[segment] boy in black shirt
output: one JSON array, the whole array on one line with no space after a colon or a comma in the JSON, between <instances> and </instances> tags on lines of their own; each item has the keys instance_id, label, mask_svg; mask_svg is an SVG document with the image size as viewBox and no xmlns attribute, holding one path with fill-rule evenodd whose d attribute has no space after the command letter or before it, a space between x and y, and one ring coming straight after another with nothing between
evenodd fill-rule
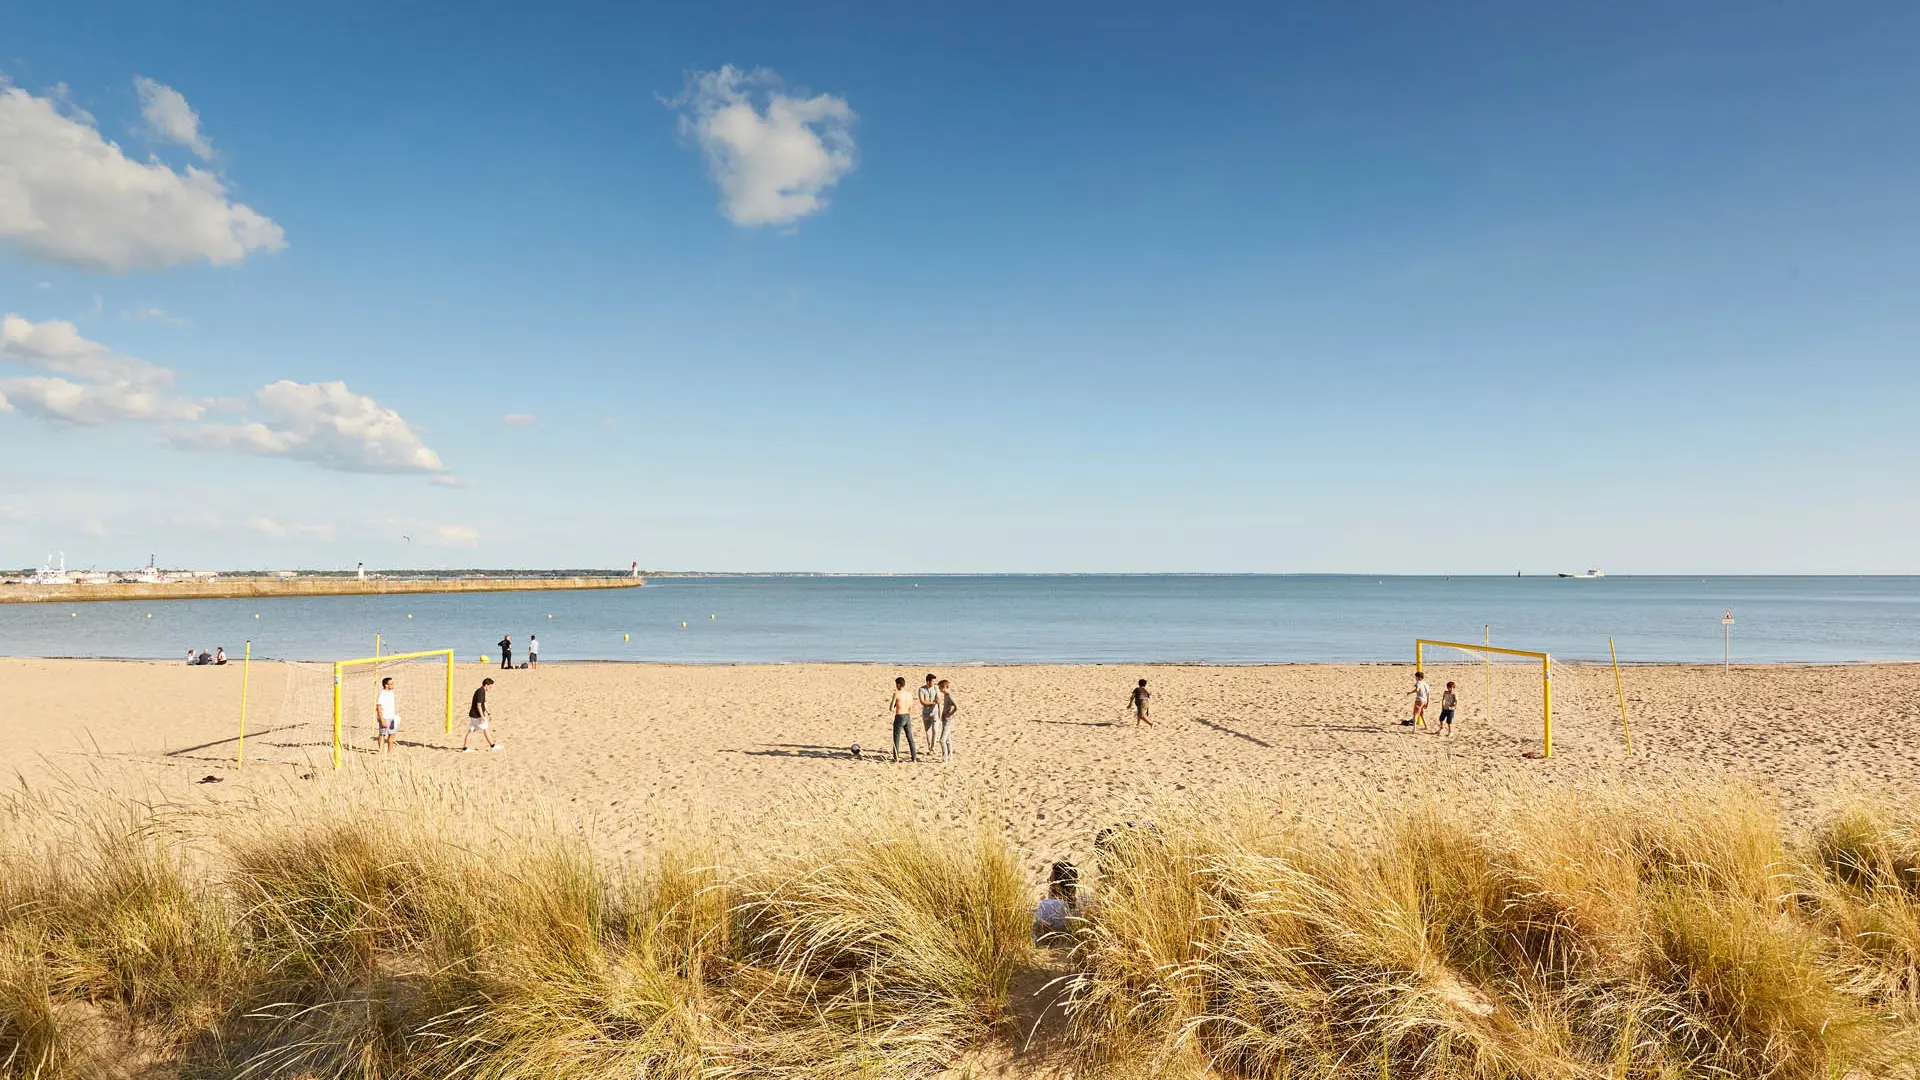
<instances>
[{"instance_id":1,"label":"boy in black shirt","mask_svg":"<svg viewBox=\"0 0 1920 1080\"><path fill-rule=\"evenodd\" d=\"M463 740L462 752L473 752L470 745L471 735L478 730L485 737L491 751L502 749L490 734L490 712L487 701L488 688L493 684L494 680L487 677L473 693L469 713L469 729Z\"/></svg>"}]
</instances>

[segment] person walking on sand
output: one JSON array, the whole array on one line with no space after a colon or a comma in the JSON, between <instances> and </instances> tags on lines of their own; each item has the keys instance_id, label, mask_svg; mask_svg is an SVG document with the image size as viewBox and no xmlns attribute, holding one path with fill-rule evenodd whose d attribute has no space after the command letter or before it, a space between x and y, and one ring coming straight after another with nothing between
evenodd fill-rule
<instances>
[{"instance_id":1,"label":"person walking on sand","mask_svg":"<svg viewBox=\"0 0 1920 1080\"><path fill-rule=\"evenodd\" d=\"M537 636L530 634L527 653L529 669L537 668L539 647Z\"/></svg>"},{"instance_id":2,"label":"person walking on sand","mask_svg":"<svg viewBox=\"0 0 1920 1080\"><path fill-rule=\"evenodd\" d=\"M1153 727L1150 717L1150 701L1152 696L1146 679L1142 678L1131 692L1130 699L1130 705L1136 715L1136 727L1142 726Z\"/></svg>"},{"instance_id":3,"label":"person walking on sand","mask_svg":"<svg viewBox=\"0 0 1920 1080\"><path fill-rule=\"evenodd\" d=\"M935 684L935 676L931 672L925 676L925 684L918 690L917 694L925 737L931 753L936 744L935 740L939 705L939 692Z\"/></svg>"},{"instance_id":4,"label":"person walking on sand","mask_svg":"<svg viewBox=\"0 0 1920 1080\"><path fill-rule=\"evenodd\" d=\"M952 737L958 706L950 692L948 680L943 679L938 682L939 700L939 746L943 763L950 763L953 757Z\"/></svg>"},{"instance_id":5,"label":"person walking on sand","mask_svg":"<svg viewBox=\"0 0 1920 1080\"><path fill-rule=\"evenodd\" d=\"M394 751L394 739L399 719L396 708L392 677L384 677L381 681L375 704L377 729L376 744L382 754L391 755Z\"/></svg>"},{"instance_id":6,"label":"person walking on sand","mask_svg":"<svg viewBox=\"0 0 1920 1080\"><path fill-rule=\"evenodd\" d=\"M1447 681L1441 700L1441 710L1439 714L1437 734L1450 737L1457 704L1456 685L1454 681Z\"/></svg>"},{"instance_id":7,"label":"person walking on sand","mask_svg":"<svg viewBox=\"0 0 1920 1080\"><path fill-rule=\"evenodd\" d=\"M504 635L498 644L501 654L501 670L512 669L512 645L510 635Z\"/></svg>"},{"instance_id":8,"label":"person walking on sand","mask_svg":"<svg viewBox=\"0 0 1920 1080\"><path fill-rule=\"evenodd\" d=\"M469 713L469 728L463 740L462 753L473 752L470 743L472 734L477 731L485 737L490 750L497 751L501 749L490 733L490 710L488 704L488 689L495 681L487 677L472 695Z\"/></svg>"},{"instance_id":9,"label":"person walking on sand","mask_svg":"<svg viewBox=\"0 0 1920 1080\"><path fill-rule=\"evenodd\" d=\"M893 744L891 760L897 763L899 746L903 731L907 742L911 761L917 762L917 745L912 723L911 711L914 696L906 687L906 679L902 676L896 678L894 691L890 700L890 706L893 717Z\"/></svg>"},{"instance_id":10,"label":"person walking on sand","mask_svg":"<svg viewBox=\"0 0 1920 1080\"><path fill-rule=\"evenodd\" d=\"M1401 722L1402 726L1419 727L1425 725L1426 711L1430 697L1430 688L1423 671L1416 671L1414 689L1410 692L1414 699L1413 716L1409 719Z\"/></svg>"}]
</instances>

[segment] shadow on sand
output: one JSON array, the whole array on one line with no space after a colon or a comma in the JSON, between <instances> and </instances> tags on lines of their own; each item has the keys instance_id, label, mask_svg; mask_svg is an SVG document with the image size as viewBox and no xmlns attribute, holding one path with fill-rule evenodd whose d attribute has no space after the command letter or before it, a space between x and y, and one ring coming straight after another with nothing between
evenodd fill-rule
<instances>
[{"instance_id":1,"label":"shadow on sand","mask_svg":"<svg viewBox=\"0 0 1920 1080\"><path fill-rule=\"evenodd\" d=\"M1272 744L1249 734L1237 730L1214 721L1201 718L1196 718L1195 722L1212 729L1250 742L1263 748L1272 748Z\"/></svg>"}]
</instances>

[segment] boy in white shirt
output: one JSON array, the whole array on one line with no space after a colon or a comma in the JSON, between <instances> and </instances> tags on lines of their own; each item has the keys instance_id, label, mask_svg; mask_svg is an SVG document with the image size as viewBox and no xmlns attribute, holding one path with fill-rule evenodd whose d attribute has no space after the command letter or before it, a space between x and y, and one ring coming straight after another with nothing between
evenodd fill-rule
<instances>
[{"instance_id":1,"label":"boy in white shirt","mask_svg":"<svg viewBox=\"0 0 1920 1080\"><path fill-rule=\"evenodd\" d=\"M382 754L393 754L394 738L398 722L392 678L386 677L381 680L381 688L376 697L375 709L377 726L376 744Z\"/></svg>"},{"instance_id":2,"label":"boy in white shirt","mask_svg":"<svg viewBox=\"0 0 1920 1080\"><path fill-rule=\"evenodd\" d=\"M1415 686L1412 692L1414 700L1413 718L1402 722L1402 726L1421 727L1425 725L1426 711L1430 698L1430 688L1423 671L1415 671Z\"/></svg>"},{"instance_id":3,"label":"boy in white shirt","mask_svg":"<svg viewBox=\"0 0 1920 1080\"><path fill-rule=\"evenodd\" d=\"M939 693L935 684L935 676L931 672L925 676L925 684L916 692L921 709L921 718L925 733L925 738L931 750L936 746L936 730L938 717Z\"/></svg>"}]
</instances>

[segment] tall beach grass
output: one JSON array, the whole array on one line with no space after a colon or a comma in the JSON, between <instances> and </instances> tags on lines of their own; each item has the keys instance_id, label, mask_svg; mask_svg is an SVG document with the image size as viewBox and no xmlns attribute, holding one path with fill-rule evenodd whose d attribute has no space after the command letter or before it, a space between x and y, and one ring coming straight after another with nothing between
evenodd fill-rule
<instances>
[{"instance_id":1,"label":"tall beach grass","mask_svg":"<svg viewBox=\"0 0 1920 1080\"><path fill-rule=\"evenodd\" d=\"M535 1078L925 1077L1026 1038L1011 987L1053 983L1060 1000L1048 1067L1090 1077L1169 1076L1864 1080L1920 1077L1920 813L1840 807L1811 835L1787 836L1763 798L1733 789L1648 798L1607 791L1452 802L1443 798L1311 816L1280 795L1173 806L1149 829L1122 830L1103 846L1068 948L1031 946L1033 884L995 830L922 826L905 814L827 815L792 841L744 855L723 836L696 837L639 865L599 862L578 835L539 821L494 820L448 790L395 784L296 812L261 804L194 811L69 790L0 805L0 1077Z\"/></svg>"}]
</instances>

